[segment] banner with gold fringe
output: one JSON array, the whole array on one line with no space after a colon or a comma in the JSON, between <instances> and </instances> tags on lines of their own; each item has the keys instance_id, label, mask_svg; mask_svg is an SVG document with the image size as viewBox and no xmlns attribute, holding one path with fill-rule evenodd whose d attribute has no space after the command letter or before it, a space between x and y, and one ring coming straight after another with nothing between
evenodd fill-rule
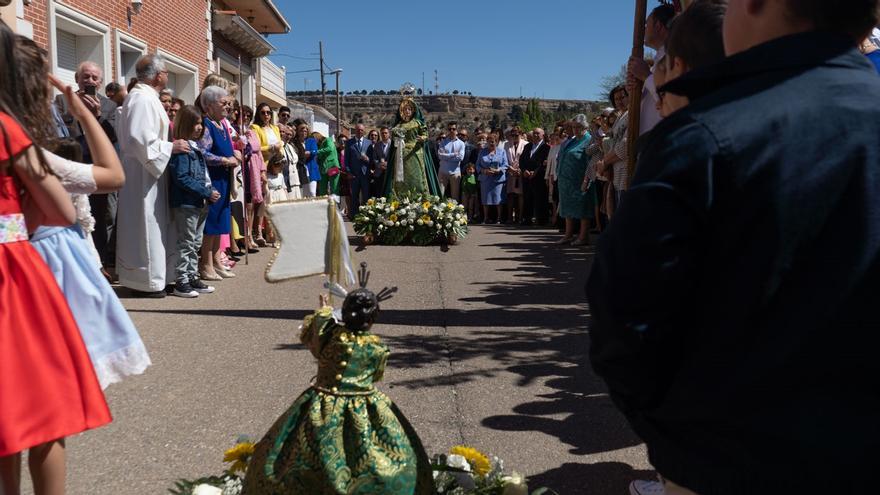
<instances>
[{"instance_id":1,"label":"banner with gold fringe","mask_svg":"<svg viewBox=\"0 0 880 495\"><path fill-rule=\"evenodd\" d=\"M350 246L342 217L334 200L327 197L282 202L269 205L267 212L280 244L266 268L265 279L273 283L323 274L328 276L331 281L351 286L356 281L351 262Z\"/></svg>"}]
</instances>

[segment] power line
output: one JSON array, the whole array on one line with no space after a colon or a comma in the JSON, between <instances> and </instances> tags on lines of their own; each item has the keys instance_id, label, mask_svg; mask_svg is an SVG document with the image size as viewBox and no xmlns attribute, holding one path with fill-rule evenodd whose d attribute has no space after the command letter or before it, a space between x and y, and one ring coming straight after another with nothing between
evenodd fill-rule
<instances>
[{"instance_id":1,"label":"power line","mask_svg":"<svg viewBox=\"0 0 880 495\"><path fill-rule=\"evenodd\" d=\"M309 70L290 71L286 71L286 74L296 74L312 72L319 72L319 70L317 69L311 69Z\"/></svg>"},{"instance_id":2,"label":"power line","mask_svg":"<svg viewBox=\"0 0 880 495\"><path fill-rule=\"evenodd\" d=\"M308 57L298 56L283 54L271 54L270 57L282 57L295 59L302 60L306 60L310 61L317 60L319 59L315 57Z\"/></svg>"}]
</instances>

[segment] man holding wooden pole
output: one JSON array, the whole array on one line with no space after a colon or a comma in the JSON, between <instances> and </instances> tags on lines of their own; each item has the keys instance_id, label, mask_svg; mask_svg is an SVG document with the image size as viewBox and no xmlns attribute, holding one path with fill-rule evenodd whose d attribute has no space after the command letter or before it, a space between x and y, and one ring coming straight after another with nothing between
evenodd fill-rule
<instances>
[{"instance_id":1,"label":"man holding wooden pole","mask_svg":"<svg viewBox=\"0 0 880 495\"><path fill-rule=\"evenodd\" d=\"M866 494L875 492L880 401L880 316L877 309L880 279L880 107L865 102L880 102L880 77L856 47L880 21L880 0L697 0L673 27L672 38L693 38L705 24L687 23L704 3L726 4L713 28L723 37L725 60L676 75L661 88L665 94L686 98L689 103L664 119L646 138L631 187L598 243L587 287L590 309L590 363L608 386L609 394L646 446L650 462L662 478L660 483L633 482L630 494L695 495ZM670 56L677 59L684 55L673 43ZM827 136L834 136L833 152L829 152Z\"/></svg>"},{"instance_id":2,"label":"man holding wooden pole","mask_svg":"<svg viewBox=\"0 0 880 495\"><path fill-rule=\"evenodd\" d=\"M658 98L651 67L644 58L644 45L656 51L655 60L661 60L665 54L665 44L669 33L668 28L675 15L674 7L666 3L655 8L645 21L646 1L638 0L636 8L636 13L633 51L627 66L627 88L630 96L628 138L628 177L633 177L637 158L636 145L639 136L651 130L661 119L656 107Z\"/></svg>"}]
</instances>

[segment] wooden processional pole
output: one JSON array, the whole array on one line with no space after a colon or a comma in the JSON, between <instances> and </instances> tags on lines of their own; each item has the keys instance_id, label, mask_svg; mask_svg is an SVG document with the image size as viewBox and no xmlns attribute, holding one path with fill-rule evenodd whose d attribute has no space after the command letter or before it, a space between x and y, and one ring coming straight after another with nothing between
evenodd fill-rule
<instances>
[{"instance_id":1,"label":"wooden processional pole","mask_svg":"<svg viewBox=\"0 0 880 495\"><path fill-rule=\"evenodd\" d=\"M240 138L244 137L246 126L247 125L244 121L244 101L243 97L245 80L243 76L241 56L239 53L238 58L239 92L238 90L239 102L239 119L237 123L239 126L238 133ZM245 242L245 265L249 265L249 253L248 234L251 227L248 223L247 202L245 197L242 197L242 232ZM241 166L242 178L245 183L242 188L243 194L246 190L249 182L248 177L248 171L245 170L246 162L244 155L245 151L243 148ZM230 187L234 187L236 180L230 182ZM230 242L236 242L232 238Z\"/></svg>"},{"instance_id":2,"label":"wooden processional pole","mask_svg":"<svg viewBox=\"0 0 880 495\"><path fill-rule=\"evenodd\" d=\"M636 143L640 134L641 106L643 83L637 81L631 89L628 114L629 118L628 124L627 143L628 161L627 165L628 173L628 183L635 173L637 159L636 152ZM645 29L647 14L647 0L636 0L634 21L633 44L631 55L636 58L644 58Z\"/></svg>"}]
</instances>

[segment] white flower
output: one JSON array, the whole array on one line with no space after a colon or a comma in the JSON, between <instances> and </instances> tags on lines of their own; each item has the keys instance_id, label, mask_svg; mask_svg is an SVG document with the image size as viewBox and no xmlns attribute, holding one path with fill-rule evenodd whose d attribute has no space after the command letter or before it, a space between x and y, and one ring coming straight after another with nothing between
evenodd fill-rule
<instances>
[{"instance_id":1,"label":"white flower","mask_svg":"<svg viewBox=\"0 0 880 495\"><path fill-rule=\"evenodd\" d=\"M459 221L455 221L454 220L453 225L456 227L460 226L460 222Z\"/></svg>"},{"instance_id":2,"label":"white flower","mask_svg":"<svg viewBox=\"0 0 880 495\"><path fill-rule=\"evenodd\" d=\"M428 227L430 227L434 226L434 222L431 220L430 219L427 223Z\"/></svg>"},{"instance_id":3,"label":"white flower","mask_svg":"<svg viewBox=\"0 0 880 495\"><path fill-rule=\"evenodd\" d=\"M223 490L217 487L211 485L205 484L201 484L193 488L192 495L223 495Z\"/></svg>"},{"instance_id":4,"label":"white flower","mask_svg":"<svg viewBox=\"0 0 880 495\"><path fill-rule=\"evenodd\" d=\"M440 224L436 224L436 230L441 230L442 226Z\"/></svg>"},{"instance_id":5,"label":"white flower","mask_svg":"<svg viewBox=\"0 0 880 495\"><path fill-rule=\"evenodd\" d=\"M410 225L408 228L408 230L413 231L414 231L414 226Z\"/></svg>"},{"instance_id":6,"label":"white flower","mask_svg":"<svg viewBox=\"0 0 880 495\"><path fill-rule=\"evenodd\" d=\"M243 487L241 479L236 478L231 478L226 481L222 491L222 495L240 495L242 491Z\"/></svg>"},{"instance_id":7,"label":"white flower","mask_svg":"<svg viewBox=\"0 0 880 495\"><path fill-rule=\"evenodd\" d=\"M512 472L510 476L505 476L501 479L504 484L504 488L501 495L528 495L528 487L526 483L526 479L520 474L516 472Z\"/></svg>"},{"instance_id":8,"label":"white flower","mask_svg":"<svg viewBox=\"0 0 880 495\"><path fill-rule=\"evenodd\" d=\"M450 227L451 229L451 225L450 223L446 223L445 228L449 229Z\"/></svg>"},{"instance_id":9,"label":"white flower","mask_svg":"<svg viewBox=\"0 0 880 495\"><path fill-rule=\"evenodd\" d=\"M404 220L400 221L400 225L406 226L408 222L405 218Z\"/></svg>"},{"instance_id":10,"label":"white flower","mask_svg":"<svg viewBox=\"0 0 880 495\"><path fill-rule=\"evenodd\" d=\"M399 221L398 222L394 222L394 226L399 226L401 225Z\"/></svg>"},{"instance_id":11,"label":"white flower","mask_svg":"<svg viewBox=\"0 0 880 495\"><path fill-rule=\"evenodd\" d=\"M461 215L459 214L455 214L454 217L455 220L459 220L461 219Z\"/></svg>"},{"instance_id":12,"label":"white flower","mask_svg":"<svg viewBox=\"0 0 880 495\"><path fill-rule=\"evenodd\" d=\"M420 218L416 223L420 226L424 224L424 223Z\"/></svg>"}]
</instances>

